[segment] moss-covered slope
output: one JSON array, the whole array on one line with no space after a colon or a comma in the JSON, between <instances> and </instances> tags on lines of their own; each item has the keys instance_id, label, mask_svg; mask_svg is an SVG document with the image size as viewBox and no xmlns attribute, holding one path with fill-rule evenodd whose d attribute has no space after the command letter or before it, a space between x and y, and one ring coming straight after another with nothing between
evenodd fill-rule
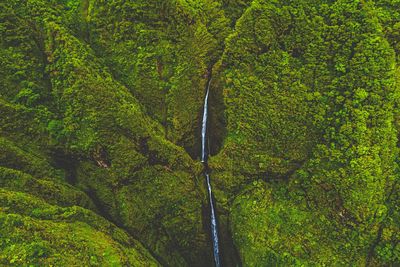
<instances>
[{"instance_id":1,"label":"moss-covered slope","mask_svg":"<svg viewBox=\"0 0 400 267\"><path fill-rule=\"evenodd\" d=\"M388 40L379 19L382 15L372 2L352 1L254 1L237 23L235 32L228 37L219 75L224 91L228 134L221 152L212 161L212 167L217 170L215 183L219 190L219 202L223 214L230 214L230 229L245 266L296 265L370 265L399 263L398 245L394 240L398 239L396 222L398 199L395 195L398 187L397 157L398 159L396 120L397 116L398 78L393 38ZM253 182L261 179L270 183Z\"/></svg>"},{"instance_id":2,"label":"moss-covered slope","mask_svg":"<svg viewBox=\"0 0 400 267\"><path fill-rule=\"evenodd\" d=\"M24 42L2 42L3 48L17 50L27 62L37 60L43 63L42 74L38 79L39 93L50 94L49 98L36 103L23 101L15 97L23 90L10 70L8 76L4 76L4 83L11 83L17 88L15 93L2 96L2 107L5 115L2 119L2 172L2 186L8 190L25 192L43 197L49 203L61 205L80 205L93 210L126 229L154 253L166 265L205 265L211 259L207 243L207 237L202 221L202 210L204 194L198 180L200 169L185 151L165 138L165 128L146 113L146 104L138 101L132 93L120 82L114 78L104 59L98 56L80 35L71 19L76 15L81 5L28 1L21 3L16 1L6 4L4 14L13 16L4 21L2 29L9 35L9 39L15 39L33 27L39 35L32 41L38 53L26 51ZM37 74L27 73L27 79L33 79ZM20 29L15 29L19 21L24 21ZM33 91L29 91L27 97L35 97Z\"/></svg>"},{"instance_id":3,"label":"moss-covered slope","mask_svg":"<svg viewBox=\"0 0 400 267\"><path fill-rule=\"evenodd\" d=\"M0 195L0 264L9 265L189 266L208 266L212 264L207 198L199 155L203 98L207 82L211 79L209 130L211 156L209 164L217 204L223 263L227 266L286 266L397 265L400 261L398 141L399 125L399 4L395 1L303 0L299 1L193 0L108 1L96 0L14 0L0 2Z\"/></svg>"}]
</instances>

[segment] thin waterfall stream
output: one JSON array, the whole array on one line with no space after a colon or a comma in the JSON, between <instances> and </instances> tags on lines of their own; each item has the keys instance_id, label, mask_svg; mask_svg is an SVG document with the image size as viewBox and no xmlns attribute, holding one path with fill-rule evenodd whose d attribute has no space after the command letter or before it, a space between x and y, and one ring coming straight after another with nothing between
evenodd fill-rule
<instances>
[{"instance_id":1,"label":"thin waterfall stream","mask_svg":"<svg viewBox=\"0 0 400 267\"><path fill-rule=\"evenodd\" d=\"M221 267L220 260L219 244L218 233L217 222L214 203L213 199L212 190L210 179L210 176L208 172L208 168L207 161L208 157L207 140L207 132L208 110L208 104L209 92L211 81L211 77L208 82L207 87L204 103L203 115L201 136L202 138L202 142L201 161L205 167L205 174L207 185L209 197L210 208L211 212L210 211L211 229L211 235L213 247L213 253L215 265L217 267Z\"/></svg>"}]
</instances>

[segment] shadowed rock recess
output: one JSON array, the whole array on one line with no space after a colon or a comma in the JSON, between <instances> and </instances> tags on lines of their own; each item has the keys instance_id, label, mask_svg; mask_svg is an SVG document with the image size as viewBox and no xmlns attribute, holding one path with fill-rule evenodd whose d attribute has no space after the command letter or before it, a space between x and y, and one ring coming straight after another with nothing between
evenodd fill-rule
<instances>
[{"instance_id":1,"label":"shadowed rock recess","mask_svg":"<svg viewBox=\"0 0 400 267\"><path fill-rule=\"evenodd\" d=\"M214 266L213 245L210 235L209 198L200 157L204 90L212 73L208 107L208 164L218 224L221 266L400 266L399 100L400 96L400 5L399 1L325 0L134 0L0 0L0 266Z\"/></svg>"}]
</instances>

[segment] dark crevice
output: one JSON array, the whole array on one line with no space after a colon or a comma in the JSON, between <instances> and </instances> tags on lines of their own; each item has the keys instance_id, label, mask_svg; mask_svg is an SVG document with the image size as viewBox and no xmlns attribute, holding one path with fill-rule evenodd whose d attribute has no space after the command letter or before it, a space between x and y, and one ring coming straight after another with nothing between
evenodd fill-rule
<instances>
[{"instance_id":1,"label":"dark crevice","mask_svg":"<svg viewBox=\"0 0 400 267\"><path fill-rule=\"evenodd\" d=\"M211 185L210 170L208 164L208 156L210 149L209 147L210 133L211 128L209 119L210 115L210 94L212 74L212 67L210 67L207 72L206 76L207 80L205 90L203 109L202 116L199 117L200 126L199 129L201 130L196 132L200 134L201 149L197 150L200 152L200 159L203 164L203 170L205 179L203 180L204 186L207 190L208 200L206 212L205 214L207 219L203 220L206 224L205 225L208 234L211 253L213 265L218 267L221 266L221 259L222 257L220 249L221 245L220 241L219 222L219 217L217 213L214 196L212 192Z\"/></svg>"},{"instance_id":2,"label":"dark crevice","mask_svg":"<svg viewBox=\"0 0 400 267\"><path fill-rule=\"evenodd\" d=\"M206 138L207 146L203 166L204 177L208 174L212 181L212 171L207 162L207 153L211 156L218 154L222 146L226 133L226 123L224 115L225 108L224 104L222 87L218 78L214 80L212 78L212 68L210 67L208 72L207 87L209 83L209 91L208 106ZM237 250L234 244L231 232L229 226L229 217L226 211L219 209L214 194L211 194L211 198L214 204L217 230L217 235L219 243L219 250L220 266L241 266L241 261ZM203 204L203 225L207 232L210 245L210 255L213 256L213 243L211 231L211 208L210 203ZM199 125L199 147L198 151L201 151L201 125ZM204 178L204 185L207 189L207 182ZM201 119L203 113L201 111Z\"/></svg>"},{"instance_id":3,"label":"dark crevice","mask_svg":"<svg viewBox=\"0 0 400 267\"><path fill-rule=\"evenodd\" d=\"M212 241L213 243L211 232L211 224L210 219L211 215L211 211L209 203L207 203L206 205L205 212L202 214L205 215L205 219L202 220L205 222L204 228L205 228L207 232L208 242L210 244L209 248L210 262L211 262L210 266L215 266L213 258L213 248ZM225 256L224 252L222 248L224 247L225 240L222 236L221 230L222 228L220 222L221 219L217 210L215 210L217 219L218 238L219 242L219 255L221 262L221 266L230 266L225 264L224 264L228 255ZM213 200L215 204L216 202L214 195L211 196ZM203 186L207 187L206 183L204 180L205 185Z\"/></svg>"},{"instance_id":4,"label":"dark crevice","mask_svg":"<svg viewBox=\"0 0 400 267\"><path fill-rule=\"evenodd\" d=\"M222 265L225 266L236 266L241 267L242 265L238 250L234 244L233 237L232 233L230 229L230 225L229 214L226 214L225 217L224 224L221 223L220 229L221 235L221 241L222 247L221 245Z\"/></svg>"},{"instance_id":5,"label":"dark crevice","mask_svg":"<svg viewBox=\"0 0 400 267\"><path fill-rule=\"evenodd\" d=\"M119 228L125 231L134 239L140 242L143 247L149 252L151 256L155 259L163 266L169 266L162 258L155 254L154 254L152 249L144 244L140 240L133 232L128 229L119 221L114 219L107 209L102 201L98 196L95 189L90 187L83 191L90 199L94 205L97 214L113 224ZM80 160L70 155L66 155L63 150L57 149L50 152L52 160L52 166L65 172L65 181L74 186L77 184L77 170Z\"/></svg>"},{"instance_id":6,"label":"dark crevice","mask_svg":"<svg viewBox=\"0 0 400 267\"><path fill-rule=\"evenodd\" d=\"M155 259L163 266L168 266L168 264L159 256L152 251L154 250L147 246L142 242L140 240L133 232L126 228L123 224L116 220L114 220L112 216L107 212L100 199L97 195L94 189L90 188L86 191L86 193L93 202L95 206L98 211L98 214L119 228L125 231L134 239L140 242L143 247L148 251L151 256Z\"/></svg>"},{"instance_id":7,"label":"dark crevice","mask_svg":"<svg viewBox=\"0 0 400 267\"><path fill-rule=\"evenodd\" d=\"M202 222L203 230L206 234L207 238L207 244L213 244L212 243L212 238L210 232L211 227L210 220L210 208L208 203L207 201L202 204ZM208 253L206 263L207 261L207 266L214 266L213 255L213 249L212 245L209 245L207 251ZM204 186L206 186L205 183Z\"/></svg>"},{"instance_id":8,"label":"dark crevice","mask_svg":"<svg viewBox=\"0 0 400 267\"><path fill-rule=\"evenodd\" d=\"M209 144L209 154L212 156L217 155L221 149L226 135L226 128L225 107L223 93L223 89L218 82L211 81L211 86L209 102L209 122L208 126L209 140L208 138Z\"/></svg>"},{"instance_id":9,"label":"dark crevice","mask_svg":"<svg viewBox=\"0 0 400 267\"><path fill-rule=\"evenodd\" d=\"M219 246L219 254L221 262L221 266L242 266L241 260L237 249L234 243L230 227L229 215L228 211L219 209L216 204L215 210L217 219L217 223ZM204 229L207 230L209 243L212 244L211 227L210 220L211 212L210 207L208 203L203 205L203 221ZM213 255L213 248L211 244L209 252ZM212 198L215 204L217 202L213 193ZM205 168L209 170L207 164L205 164ZM207 187L205 180L204 182L204 186Z\"/></svg>"},{"instance_id":10,"label":"dark crevice","mask_svg":"<svg viewBox=\"0 0 400 267\"><path fill-rule=\"evenodd\" d=\"M207 87L210 81L210 89L209 94L208 105L209 113L208 111L207 136L207 150L209 155L212 156L217 155L221 149L223 145L224 140L226 136L226 127L225 108L222 85L221 85L219 80L212 78L213 65L209 67L206 75L207 83L206 81ZM185 147L185 149L193 159L201 158L201 134L203 110L203 105L201 105L201 109L197 113L198 122L195 128L195 143L193 147Z\"/></svg>"},{"instance_id":11,"label":"dark crevice","mask_svg":"<svg viewBox=\"0 0 400 267\"><path fill-rule=\"evenodd\" d=\"M108 213L106 208L94 189L89 187L84 191L90 199L94 205L97 214L110 222L119 228L125 231L134 239L140 242L143 247L149 252L151 256L155 259L163 266L169 266L162 258L155 254L154 254L152 249L141 242L139 238L135 236L133 232L128 230L123 224L116 220ZM66 155L63 150L59 149L54 149L50 154L52 160L51 165L56 168L64 171L65 175L65 181L74 186L77 184L77 168L79 164L79 160L70 155Z\"/></svg>"},{"instance_id":12,"label":"dark crevice","mask_svg":"<svg viewBox=\"0 0 400 267\"><path fill-rule=\"evenodd\" d=\"M63 170L64 172L64 178L66 182L74 186L76 185L77 181L77 171L76 173L78 163L79 163L78 159L77 159L70 155L65 154L64 150L59 149L55 149L51 151L50 152L50 156L52 160L50 163L54 168Z\"/></svg>"},{"instance_id":13,"label":"dark crevice","mask_svg":"<svg viewBox=\"0 0 400 267\"><path fill-rule=\"evenodd\" d=\"M112 216L107 212L105 207L102 205L102 201L100 199L97 195L95 190L94 189L89 187L85 192L93 202L97 210L99 215L111 222L119 227L119 223L117 221L113 220Z\"/></svg>"}]
</instances>

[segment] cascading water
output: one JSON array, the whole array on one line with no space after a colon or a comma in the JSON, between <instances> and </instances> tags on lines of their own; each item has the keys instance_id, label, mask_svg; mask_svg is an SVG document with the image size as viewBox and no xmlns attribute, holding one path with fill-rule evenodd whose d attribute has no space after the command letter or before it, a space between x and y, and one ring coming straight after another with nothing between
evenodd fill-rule
<instances>
[{"instance_id":1,"label":"cascading water","mask_svg":"<svg viewBox=\"0 0 400 267\"><path fill-rule=\"evenodd\" d=\"M202 147L201 158L201 162L206 164L207 162L207 150L206 145L207 147L206 141L207 143L206 133L207 129L208 111L208 106L209 88L211 83L211 79L210 79L207 85L207 90L206 95L204 101L203 117L202 124L202 130L201 134L202 138Z\"/></svg>"},{"instance_id":2,"label":"cascading water","mask_svg":"<svg viewBox=\"0 0 400 267\"><path fill-rule=\"evenodd\" d=\"M216 267L220 267L219 242L218 237L218 233L216 217L215 213L213 200L212 197L212 191L210 181L210 177L208 173L206 173L207 184L209 196L210 205L211 213L211 233L213 244L213 249L214 259Z\"/></svg>"},{"instance_id":3,"label":"cascading water","mask_svg":"<svg viewBox=\"0 0 400 267\"><path fill-rule=\"evenodd\" d=\"M210 78L207 85L207 90L206 95L204 101L204 105L202 125L202 130L201 134L202 138L202 144L201 161L205 166L205 173L208 190L210 207L211 212L210 216L211 222L211 234L213 245L214 262L216 267L220 267L220 259L219 246L218 233L217 222L212 194L212 189L210 181L210 177L208 171L207 160L208 156L207 149L207 130L208 108L208 103L209 91L211 82L211 78Z\"/></svg>"}]
</instances>

